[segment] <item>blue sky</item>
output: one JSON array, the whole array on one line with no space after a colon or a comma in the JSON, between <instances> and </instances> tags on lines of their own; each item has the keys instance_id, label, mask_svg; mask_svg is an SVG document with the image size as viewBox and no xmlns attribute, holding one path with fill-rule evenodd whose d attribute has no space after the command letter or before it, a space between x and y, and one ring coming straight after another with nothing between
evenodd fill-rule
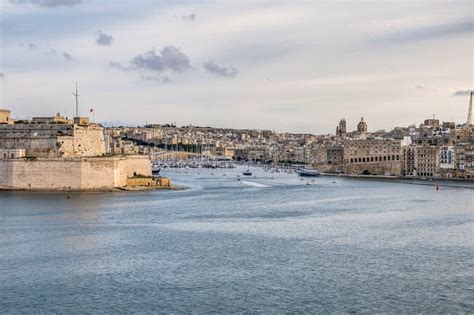
<instances>
[{"instance_id":1,"label":"blue sky","mask_svg":"<svg viewBox=\"0 0 474 315\"><path fill-rule=\"evenodd\" d=\"M86 115L91 107L95 108L97 120L118 120L138 124L146 122L206 125L225 127L270 129L280 131L322 133L333 132L340 118L345 117L350 129L354 129L360 117L364 116L371 131L416 123L434 114L442 120L464 122L467 111L468 97L465 92L473 87L473 1L205 1L201 2L64 0L1 0L0 107L11 109L17 118L44 115L59 111L71 117L74 112L74 101L71 91L78 80L81 95L80 102L82 113Z\"/></svg>"}]
</instances>

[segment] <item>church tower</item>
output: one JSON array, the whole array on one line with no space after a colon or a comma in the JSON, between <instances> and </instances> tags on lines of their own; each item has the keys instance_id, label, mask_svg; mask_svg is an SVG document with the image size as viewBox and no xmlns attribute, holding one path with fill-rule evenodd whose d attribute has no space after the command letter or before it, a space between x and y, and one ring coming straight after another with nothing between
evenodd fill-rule
<instances>
[{"instance_id":1,"label":"church tower","mask_svg":"<svg viewBox=\"0 0 474 315\"><path fill-rule=\"evenodd\" d=\"M336 134L338 137L342 137L346 136L347 132L346 125L346 121L343 117L343 119L341 119L337 128L336 129Z\"/></svg>"},{"instance_id":2,"label":"church tower","mask_svg":"<svg viewBox=\"0 0 474 315\"><path fill-rule=\"evenodd\" d=\"M367 123L365 122L363 117L362 117L360 122L358 123L357 128L357 132L361 134L364 133L366 133L368 129Z\"/></svg>"}]
</instances>

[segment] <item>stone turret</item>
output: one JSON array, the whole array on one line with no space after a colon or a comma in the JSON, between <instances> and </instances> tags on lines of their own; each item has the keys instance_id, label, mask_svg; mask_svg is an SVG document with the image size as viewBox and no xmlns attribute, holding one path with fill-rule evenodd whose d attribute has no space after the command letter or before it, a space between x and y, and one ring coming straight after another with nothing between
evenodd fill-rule
<instances>
[{"instance_id":1,"label":"stone turret","mask_svg":"<svg viewBox=\"0 0 474 315\"><path fill-rule=\"evenodd\" d=\"M13 123L10 117L10 111L5 109L0 109L0 124L11 124Z\"/></svg>"}]
</instances>

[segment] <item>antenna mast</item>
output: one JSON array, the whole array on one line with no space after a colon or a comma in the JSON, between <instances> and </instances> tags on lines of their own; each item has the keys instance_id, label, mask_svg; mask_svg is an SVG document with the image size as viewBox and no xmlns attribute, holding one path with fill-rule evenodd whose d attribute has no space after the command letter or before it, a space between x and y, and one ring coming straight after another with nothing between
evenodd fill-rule
<instances>
[{"instance_id":1,"label":"antenna mast","mask_svg":"<svg viewBox=\"0 0 474 315\"><path fill-rule=\"evenodd\" d=\"M472 125L472 106L474 91L471 91L470 94L470 100L468 114L467 120L467 124L468 126Z\"/></svg>"},{"instance_id":2,"label":"antenna mast","mask_svg":"<svg viewBox=\"0 0 474 315\"><path fill-rule=\"evenodd\" d=\"M76 88L75 93L73 92L71 93L75 96L76 106L76 117L79 117L78 100L79 95L78 92L78 86L76 81Z\"/></svg>"}]
</instances>

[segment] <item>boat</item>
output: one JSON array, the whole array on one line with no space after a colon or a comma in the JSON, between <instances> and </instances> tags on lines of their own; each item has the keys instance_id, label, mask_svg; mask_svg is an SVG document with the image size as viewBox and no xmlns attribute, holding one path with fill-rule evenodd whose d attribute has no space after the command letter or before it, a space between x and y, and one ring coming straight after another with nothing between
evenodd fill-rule
<instances>
[{"instance_id":1,"label":"boat","mask_svg":"<svg viewBox=\"0 0 474 315\"><path fill-rule=\"evenodd\" d=\"M317 171L313 170L312 170L303 169L298 171L298 175L304 177L316 177L321 175L321 173Z\"/></svg>"},{"instance_id":2,"label":"boat","mask_svg":"<svg viewBox=\"0 0 474 315\"><path fill-rule=\"evenodd\" d=\"M159 174L161 170L161 168L157 165L152 165L152 175L159 175Z\"/></svg>"},{"instance_id":3,"label":"boat","mask_svg":"<svg viewBox=\"0 0 474 315\"><path fill-rule=\"evenodd\" d=\"M252 174L252 173L248 168L247 170L243 172L243 175L247 176L251 176Z\"/></svg>"}]
</instances>

